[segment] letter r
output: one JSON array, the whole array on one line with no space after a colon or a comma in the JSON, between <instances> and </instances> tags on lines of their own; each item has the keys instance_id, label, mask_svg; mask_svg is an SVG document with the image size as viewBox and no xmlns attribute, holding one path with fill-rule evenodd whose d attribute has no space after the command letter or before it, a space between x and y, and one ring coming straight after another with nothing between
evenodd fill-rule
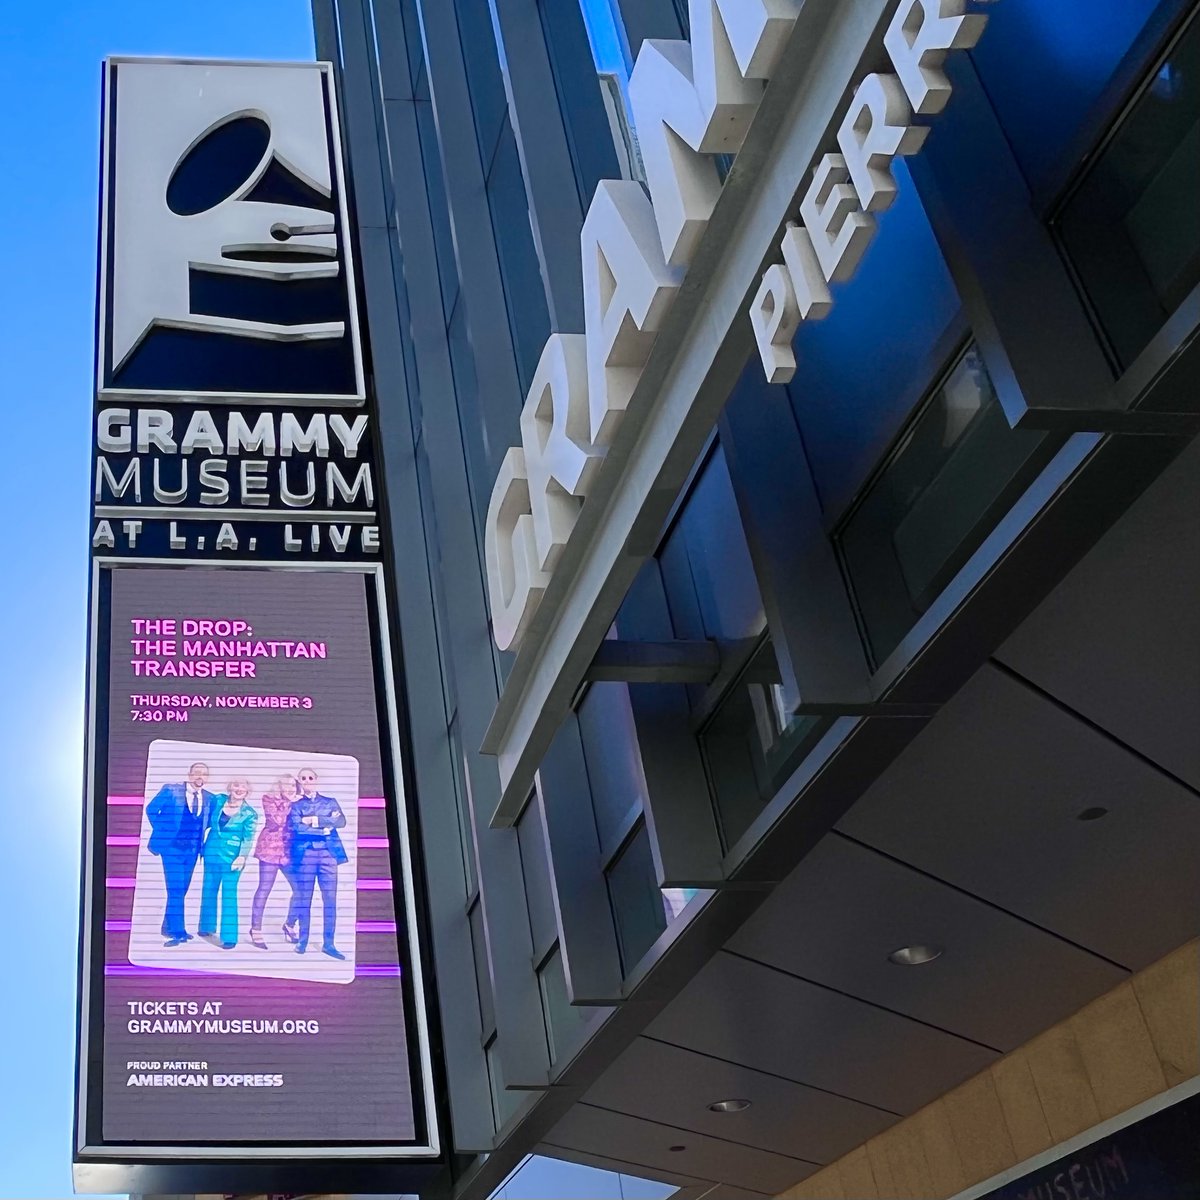
<instances>
[{"instance_id":1,"label":"letter r","mask_svg":"<svg viewBox=\"0 0 1200 1200\"><path fill-rule=\"evenodd\" d=\"M966 0L902 0L885 33L884 46L903 85L914 112L924 115L938 113L944 109L952 90L950 82L942 68L948 51L952 49L970 49L978 43L987 21L986 14L965 14Z\"/></svg>"}]
</instances>

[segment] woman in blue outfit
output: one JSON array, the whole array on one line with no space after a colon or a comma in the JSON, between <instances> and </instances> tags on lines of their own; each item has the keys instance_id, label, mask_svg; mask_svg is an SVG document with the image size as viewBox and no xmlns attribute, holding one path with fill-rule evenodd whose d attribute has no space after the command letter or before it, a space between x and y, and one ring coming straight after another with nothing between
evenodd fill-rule
<instances>
[{"instance_id":1,"label":"woman in blue outfit","mask_svg":"<svg viewBox=\"0 0 1200 1200\"><path fill-rule=\"evenodd\" d=\"M227 793L216 796L212 806L210 822L201 853L204 870L198 935L227 950L237 945L239 924L237 890L259 816L248 802L250 782L242 777L229 781ZM217 937L218 905L220 909L220 937Z\"/></svg>"}]
</instances>

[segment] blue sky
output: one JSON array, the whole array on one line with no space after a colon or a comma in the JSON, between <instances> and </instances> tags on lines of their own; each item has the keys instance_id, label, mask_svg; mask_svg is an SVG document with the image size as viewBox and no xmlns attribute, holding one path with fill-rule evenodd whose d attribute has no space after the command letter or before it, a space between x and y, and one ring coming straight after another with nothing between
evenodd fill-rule
<instances>
[{"instance_id":1,"label":"blue sky","mask_svg":"<svg viewBox=\"0 0 1200 1200\"><path fill-rule=\"evenodd\" d=\"M0 912L7 913L5 963L0 990L0 1098L4 1151L0 1164L0 1197L68 1197L74 1054L79 839L81 796L91 381L96 243L100 62L109 53L312 59L312 36L308 0L60 0L4 6L7 113L2 136L5 185L0 191L0 229L4 230L6 269L0 289L0 358L4 372L3 427L6 451L0 474L0 681L0 754L9 806L23 811L18 828L29 831L28 842L12 836L6 869L0 873Z\"/></svg>"}]
</instances>

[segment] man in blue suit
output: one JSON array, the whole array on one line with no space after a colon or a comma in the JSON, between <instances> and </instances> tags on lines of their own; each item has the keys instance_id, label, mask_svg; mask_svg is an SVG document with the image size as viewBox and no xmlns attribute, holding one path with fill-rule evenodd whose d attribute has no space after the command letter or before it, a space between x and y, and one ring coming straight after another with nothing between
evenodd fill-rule
<instances>
[{"instance_id":1,"label":"man in blue suit","mask_svg":"<svg viewBox=\"0 0 1200 1200\"><path fill-rule=\"evenodd\" d=\"M167 894L166 908L161 930L166 946L172 947L192 939L185 927L184 902L200 852L204 832L209 826L214 796L204 788L210 775L206 763L198 762L191 765L185 782L164 784L145 809L153 830L147 848L161 859Z\"/></svg>"},{"instance_id":2,"label":"man in blue suit","mask_svg":"<svg viewBox=\"0 0 1200 1200\"><path fill-rule=\"evenodd\" d=\"M318 793L316 772L306 766L297 776L302 794L292 806L289 815L296 884L295 900L298 923L298 938L295 952L302 954L307 950L311 920L314 885L320 888L323 906L323 953L337 960L344 960L346 956L335 946L337 895L337 867L349 860L337 831L346 825L346 818L337 800Z\"/></svg>"}]
</instances>

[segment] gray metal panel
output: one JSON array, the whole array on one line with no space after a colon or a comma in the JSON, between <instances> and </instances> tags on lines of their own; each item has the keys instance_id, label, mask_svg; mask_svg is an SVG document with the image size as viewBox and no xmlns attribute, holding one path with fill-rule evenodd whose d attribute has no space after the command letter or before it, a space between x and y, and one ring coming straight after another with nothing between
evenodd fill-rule
<instances>
[{"instance_id":1,"label":"gray metal panel","mask_svg":"<svg viewBox=\"0 0 1200 1200\"><path fill-rule=\"evenodd\" d=\"M413 106L397 101L388 105L395 150L380 145L379 92L402 92L407 76L386 88L373 85L375 66L392 69L407 55L388 54L375 64L362 6L347 2L340 9L360 229L388 488L395 528L404 527L408 543L396 552L399 579L419 595L422 609L428 609L432 595L444 600L446 611L405 642L410 696L427 696L434 681L472 685L458 717L468 743L478 739L477 726L490 706L478 696L497 687L486 622L478 549L470 516L457 416L451 404L423 405L408 390L402 328L414 333L415 365L424 390L453 396L443 328L422 319L428 306L415 304L412 322L403 297L435 290L438 284L426 196L407 164L420 161ZM454 770L446 730L450 713L444 701L435 707L413 703L414 741L439 767L419 788L426 820L426 853L437 904L435 944L441 953L443 1014L457 1149L491 1149L492 1127L486 1064L479 1043L475 994L462 983L473 978L470 938L464 910L456 814L444 798L452 794ZM497 928L488 937L499 942L504 1009L506 1079L523 1080L522 1057L529 1045L545 1054L539 1004L528 960L528 930L515 843L509 847L489 843L480 864L494 875L498 856L507 875L491 908ZM422 413L421 440L432 469L433 495L422 495L417 483L409 409ZM428 560L432 528L440 561L459 564L447 587L411 567ZM404 184L394 188L406 251L401 282L392 273L396 251L390 170ZM508 939L524 934L523 956L511 987L504 976L515 969ZM463 637L483 654L463 654ZM487 778L471 780L474 789L487 786ZM514 1019L512 1009L524 1002L525 1010ZM408 602L401 593L402 620Z\"/></svg>"},{"instance_id":2,"label":"gray metal panel","mask_svg":"<svg viewBox=\"0 0 1200 1200\"><path fill-rule=\"evenodd\" d=\"M840 821L839 830L1134 970L1145 965L1200 933L1200 879L1194 850L1200 843L1200 807L1194 794L1156 772L1127 750L996 668L986 664ZM1102 820L1079 821L1078 813L1096 805L1109 810Z\"/></svg>"},{"instance_id":3,"label":"gray metal panel","mask_svg":"<svg viewBox=\"0 0 1200 1200\"><path fill-rule=\"evenodd\" d=\"M674 0L616 0L613 6L620 14L619 25L623 23L630 59L635 61L643 40L648 38L678 40L686 37Z\"/></svg>"},{"instance_id":4,"label":"gray metal panel","mask_svg":"<svg viewBox=\"0 0 1200 1200\"><path fill-rule=\"evenodd\" d=\"M429 77L463 298L467 298L467 316L474 359L487 377L487 387L481 390L480 429L474 432L498 458L504 448L519 441L519 415L523 397L520 387L492 223L454 6L445 0L421 4L421 21L429 67ZM491 480L475 482L490 494Z\"/></svg>"},{"instance_id":5,"label":"gray metal panel","mask_svg":"<svg viewBox=\"0 0 1200 1200\"><path fill-rule=\"evenodd\" d=\"M745 1147L734 1142L679 1129L669 1125L654 1123L586 1104L576 1104L543 1140L552 1153L556 1146L597 1154L611 1153L614 1147L620 1147L620 1154L632 1164L682 1172L692 1176L735 1185L749 1185L768 1193L777 1193L816 1172L818 1165L799 1159Z\"/></svg>"},{"instance_id":6,"label":"gray metal panel","mask_svg":"<svg viewBox=\"0 0 1200 1200\"><path fill-rule=\"evenodd\" d=\"M335 0L311 0L316 57L318 61L329 61L337 63L339 59L339 53L335 7Z\"/></svg>"},{"instance_id":7,"label":"gray metal panel","mask_svg":"<svg viewBox=\"0 0 1200 1200\"><path fill-rule=\"evenodd\" d=\"M825 838L730 941L728 949L1004 1051L1014 1048L1119 983L1126 971L1007 913L835 834ZM892 951L911 944L935 945L945 951L940 959L919 967L896 966L887 960ZM913 825L927 821L916 796L906 810Z\"/></svg>"},{"instance_id":8,"label":"gray metal panel","mask_svg":"<svg viewBox=\"0 0 1200 1200\"><path fill-rule=\"evenodd\" d=\"M527 197L530 203L530 222L553 330L581 333L584 327L582 277L579 240L584 214L577 188L561 110L548 100L557 94L537 0L494 0L494 13L507 54L503 55L505 89ZM514 61L520 69L510 69Z\"/></svg>"},{"instance_id":9,"label":"gray metal panel","mask_svg":"<svg viewBox=\"0 0 1200 1200\"><path fill-rule=\"evenodd\" d=\"M746 959L721 951L708 963L682 992L644 1031L654 1038L777 1075L903 1115L911 1114L1000 1057L988 1048Z\"/></svg>"},{"instance_id":10,"label":"gray metal panel","mask_svg":"<svg viewBox=\"0 0 1200 1200\"><path fill-rule=\"evenodd\" d=\"M687 689L681 684L660 683L631 685L629 694L647 792L645 810L660 887L710 887L724 878L722 844L697 739L692 729ZM634 581L618 615L617 628L620 635L643 641L673 636L672 624L658 563L650 558Z\"/></svg>"},{"instance_id":11,"label":"gray metal panel","mask_svg":"<svg viewBox=\"0 0 1200 1200\"><path fill-rule=\"evenodd\" d=\"M636 1040L583 1096L586 1103L753 1147L821 1163L833 1161L900 1119L890 1112L687 1049L643 1037ZM713 1113L708 1105L731 1097L750 1100L751 1108L735 1113Z\"/></svg>"},{"instance_id":12,"label":"gray metal panel","mask_svg":"<svg viewBox=\"0 0 1200 1200\"><path fill-rule=\"evenodd\" d=\"M541 796L536 793L517 824L518 837L531 932L536 956L540 959L551 945L559 940L559 926L554 898L554 885L550 864Z\"/></svg>"},{"instance_id":13,"label":"gray metal panel","mask_svg":"<svg viewBox=\"0 0 1200 1200\"><path fill-rule=\"evenodd\" d=\"M572 713L560 728L539 769L537 783L541 796L568 992L574 1002L620 1001L622 994L622 971L607 887L600 869L601 849L591 805L588 780L576 717Z\"/></svg>"},{"instance_id":14,"label":"gray metal panel","mask_svg":"<svg viewBox=\"0 0 1200 1200\"><path fill-rule=\"evenodd\" d=\"M955 93L922 154L911 160L911 169L1007 417L1012 424L1078 429L1105 427L1083 417L1111 406L1114 378L1047 227L1033 209L1027 185L968 55L957 55L946 62Z\"/></svg>"},{"instance_id":15,"label":"gray metal panel","mask_svg":"<svg viewBox=\"0 0 1200 1200\"><path fill-rule=\"evenodd\" d=\"M498 692L481 564L457 408L447 401L454 393L444 326L440 320L440 307L417 302L411 306L416 368L421 384L422 443L430 464L431 493L421 497L413 511L432 508L434 519L428 522L435 542L444 611L439 630L451 667L462 739L467 746L478 745ZM536 977L531 965L533 951L516 836L490 837L485 823L475 822L485 835L475 840L499 1035L497 1045L506 1085L545 1087L549 1062ZM428 202L422 190L411 186L411 154L420 162L414 106L402 101L388 101L388 137L394 139L390 165L395 177L400 240L405 249L404 279L409 296L438 295L438 280ZM490 809L499 790L494 765L471 753L466 762L469 802ZM426 31L432 79L462 77L462 61L457 47L430 37L427 20ZM379 64L389 70L404 60L404 78L381 86L384 93L401 94L407 74L407 55L389 54ZM468 106L462 130L474 130ZM399 22L394 23L393 36L404 35Z\"/></svg>"},{"instance_id":16,"label":"gray metal panel","mask_svg":"<svg viewBox=\"0 0 1200 1200\"><path fill-rule=\"evenodd\" d=\"M376 115L376 84L375 63L365 10L371 0L345 0L337 6L343 69L340 75L346 112L345 135L353 176L353 196L359 230L385 228L393 224L390 218L390 179L385 173Z\"/></svg>"},{"instance_id":17,"label":"gray metal panel","mask_svg":"<svg viewBox=\"0 0 1200 1200\"><path fill-rule=\"evenodd\" d=\"M1086 717L1200 790L1200 623L1195 617L1200 581L1200 443L1193 443L1125 514L997 652L997 657Z\"/></svg>"},{"instance_id":18,"label":"gray metal panel","mask_svg":"<svg viewBox=\"0 0 1200 1200\"><path fill-rule=\"evenodd\" d=\"M439 978L444 1060L448 1078L456 1149L490 1147L492 1131L485 1062L474 1031L474 993L455 982L472 978L471 948L462 902L462 871L454 809L441 800L453 787L454 769L446 736L447 713L441 683L443 673L416 470L393 257L392 235L387 229L364 223L364 217L382 211L381 147L373 139L376 117L365 59L367 49L360 10L352 3L342 6L343 17L351 19L350 36L342 29L353 85L344 77L346 122L355 172L355 200L358 205L367 318L373 355L381 450L390 504L392 555L407 568L394 576L407 695L436 696L436 703L406 704L413 738L413 764L427 878L434 959Z\"/></svg>"},{"instance_id":19,"label":"gray metal panel","mask_svg":"<svg viewBox=\"0 0 1200 1200\"><path fill-rule=\"evenodd\" d=\"M408 37L399 0L385 0L381 3L370 0L370 10L374 31L374 44L377 55L381 97L384 101L413 98L413 81L411 76ZM423 197L425 188L414 189ZM414 161L420 161L419 155Z\"/></svg>"},{"instance_id":20,"label":"gray metal panel","mask_svg":"<svg viewBox=\"0 0 1200 1200\"><path fill-rule=\"evenodd\" d=\"M783 389L769 387L762 378L760 364L753 360L744 373L718 425L789 703L868 700L870 696L868 665L844 581L828 534L800 432Z\"/></svg>"}]
</instances>

